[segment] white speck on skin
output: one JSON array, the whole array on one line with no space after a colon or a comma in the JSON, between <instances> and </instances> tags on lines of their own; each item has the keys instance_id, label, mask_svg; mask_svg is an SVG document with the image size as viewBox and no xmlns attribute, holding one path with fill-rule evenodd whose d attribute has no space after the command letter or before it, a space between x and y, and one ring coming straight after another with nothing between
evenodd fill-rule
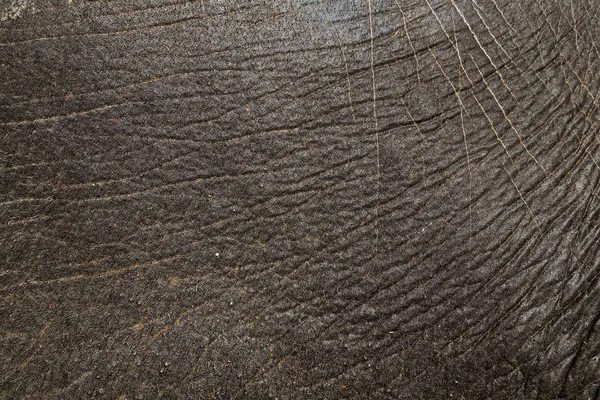
<instances>
[{"instance_id":1,"label":"white speck on skin","mask_svg":"<svg viewBox=\"0 0 600 400\"><path fill-rule=\"evenodd\" d=\"M216 254L215 252L215 256L218 257L221 255L217 252Z\"/></svg>"}]
</instances>

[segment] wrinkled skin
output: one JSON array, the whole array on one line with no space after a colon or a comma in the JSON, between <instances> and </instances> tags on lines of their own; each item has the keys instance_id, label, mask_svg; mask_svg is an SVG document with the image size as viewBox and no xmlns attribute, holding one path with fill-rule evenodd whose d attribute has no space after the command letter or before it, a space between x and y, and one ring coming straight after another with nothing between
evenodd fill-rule
<instances>
[{"instance_id":1,"label":"wrinkled skin","mask_svg":"<svg viewBox=\"0 0 600 400\"><path fill-rule=\"evenodd\" d=\"M600 379L600 224L599 57L599 1L418 0L271 2L142 0L126 1L31 0L6 2L0 10L0 294L0 397L7 399L232 399L430 399L434 398L499 399L599 398Z\"/></svg>"}]
</instances>

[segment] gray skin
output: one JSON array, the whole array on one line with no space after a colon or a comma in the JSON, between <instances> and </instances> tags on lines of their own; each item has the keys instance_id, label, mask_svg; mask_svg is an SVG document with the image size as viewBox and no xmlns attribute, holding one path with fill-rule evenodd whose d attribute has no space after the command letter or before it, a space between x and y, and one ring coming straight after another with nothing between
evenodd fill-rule
<instances>
[{"instance_id":1,"label":"gray skin","mask_svg":"<svg viewBox=\"0 0 600 400\"><path fill-rule=\"evenodd\" d=\"M421 0L302 1L64 0L6 0L0 11L0 399L438 399L591 399L600 397L600 153L598 100L600 96L599 1Z\"/></svg>"}]
</instances>

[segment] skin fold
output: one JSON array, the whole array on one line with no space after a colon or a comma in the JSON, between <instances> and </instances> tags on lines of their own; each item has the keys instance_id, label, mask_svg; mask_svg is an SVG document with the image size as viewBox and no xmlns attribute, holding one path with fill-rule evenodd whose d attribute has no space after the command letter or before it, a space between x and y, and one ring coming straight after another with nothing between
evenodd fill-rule
<instances>
[{"instance_id":1,"label":"skin fold","mask_svg":"<svg viewBox=\"0 0 600 400\"><path fill-rule=\"evenodd\" d=\"M599 137L600 1L417 0L205 1L163 0L9 0L0 7L0 399L600 399L600 141Z\"/></svg>"}]
</instances>

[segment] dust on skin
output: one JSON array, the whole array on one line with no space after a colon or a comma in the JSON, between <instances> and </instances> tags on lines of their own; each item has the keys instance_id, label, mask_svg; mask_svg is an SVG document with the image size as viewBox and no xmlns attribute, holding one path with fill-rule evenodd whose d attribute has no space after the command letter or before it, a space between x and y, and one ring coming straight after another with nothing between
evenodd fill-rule
<instances>
[{"instance_id":1,"label":"dust on skin","mask_svg":"<svg viewBox=\"0 0 600 400\"><path fill-rule=\"evenodd\" d=\"M25 12L33 13L37 12L31 0L11 0L3 4L0 5L0 21L4 21L15 20L23 16Z\"/></svg>"}]
</instances>

